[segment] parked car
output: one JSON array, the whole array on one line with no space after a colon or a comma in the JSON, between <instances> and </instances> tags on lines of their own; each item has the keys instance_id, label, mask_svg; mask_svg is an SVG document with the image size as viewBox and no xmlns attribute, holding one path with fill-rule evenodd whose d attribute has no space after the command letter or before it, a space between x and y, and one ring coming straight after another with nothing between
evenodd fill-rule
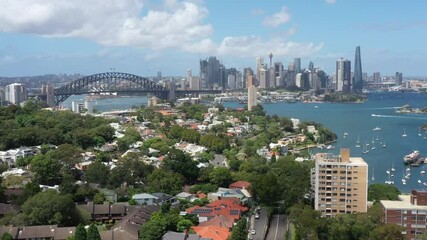
<instances>
[{"instance_id":1,"label":"parked car","mask_svg":"<svg viewBox=\"0 0 427 240\"><path fill-rule=\"evenodd\" d=\"M259 214L255 214L255 219L259 219L260 215L259 217Z\"/></svg>"},{"instance_id":2,"label":"parked car","mask_svg":"<svg viewBox=\"0 0 427 240\"><path fill-rule=\"evenodd\" d=\"M256 232L253 228L251 231L252 236L253 235L257 234L256 233Z\"/></svg>"}]
</instances>

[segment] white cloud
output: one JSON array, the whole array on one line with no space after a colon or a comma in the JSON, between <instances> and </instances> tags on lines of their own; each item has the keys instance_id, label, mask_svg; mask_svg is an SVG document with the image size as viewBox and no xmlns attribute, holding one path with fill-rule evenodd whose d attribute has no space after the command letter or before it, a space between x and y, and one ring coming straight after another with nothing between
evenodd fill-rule
<instances>
[{"instance_id":1,"label":"white cloud","mask_svg":"<svg viewBox=\"0 0 427 240\"><path fill-rule=\"evenodd\" d=\"M286 6L281 7L281 11L270 16L265 17L263 21L263 25L270 27L274 27L275 28L281 25L282 24L287 23L291 18L291 17Z\"/></svg>"},{"instance_id":2,"label":"white cloud","mask_svg":"<svg viewBox=\"0 0 427 240\"><path fill-rule=\"evenodd\" d=\"M154 10L148 10L145 16L140 16L143 9L143 0L72 0L41 0L37 1L31 0L4 0L0 9L0 31L35 34L50 37L78 37L88 39L109 46L130 46L154 49L179 48L187 44L191 44L204 38L212 33L212 26L202 22L208 12L206 8L189 1L179 2L175 0L166 0L162 8Z\"/></svg>"},{"instance_id":3,"label":"white cloud","mask_svg":"<svg viewBox=\"0 0 427 240\"><path fill-rule=\"evenodd\" d=\"M224 56L231 56L250 57L262 55L272 52L276 56L308 56L319 51L324 44L300 43L290 41L286 38L296 32L296 24L279 36L274 36L268 39L257 36L232 36L226 37L219 43L212 40L213 29L211 25L203 22L209 13L200 0L164 0L161 5L146 10L144 4L145 0L71 0L3 0L0 10L0 32L10 32L32 34L47 37L72 37L88 39L106 46L95 53L99 57L122 57L122 52L109 47L116 46L136 47L147 50L145 60L151 60L163 56L161 50L172 49L188 53ZM282 7L280 12L274 14L264 19L264 25L276 27L289 21L291 17L286 7Z\"/></svg>"},{"instance_id":4,"label":"white cloud","mask_svg":"<svg viewBox=\"0 0 427 240\"><path fill-rule=\"evenodd\" d=\"M239 37L226 37L219 46L217 50L218 55L240 56L245 57L243 56L254 57L259 56L266 55L271 52L276 56L293 56L306 57L315 54L323 48L323 43L318 44L310 43L300 43L289 41L285 41L281 38L273 38L269 40L265 40L260 37L256 36L241 36Z\"/></svg>"},{"instance_id":5,"label":"white cloud","mask_svg":"<svg viewBox=\"0 0 427 240\"><path fill-rule=\"evenodd\" d=\"M336 0L325 0L326 3L331 4L335 4L336 2Z\"/></svg>"}]
</instances>

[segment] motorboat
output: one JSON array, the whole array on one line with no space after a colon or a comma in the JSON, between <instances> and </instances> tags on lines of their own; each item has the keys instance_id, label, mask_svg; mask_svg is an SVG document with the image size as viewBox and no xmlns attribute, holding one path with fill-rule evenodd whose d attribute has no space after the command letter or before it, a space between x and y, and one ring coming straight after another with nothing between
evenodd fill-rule
<instances>
[{"instance_id":1,"label":"motorboat","mask_svg":"<svg viewBox=\"0 0 427 240\"><path fill-rule=\"evenodd\" d=\"M412 163L416 161L420 156L420 155L419 151L416 150L411 153L407 155L403 158L405 163Z\"/></svg>"},{"instance_id":2,"label":"motorboat","mask_svg":"<svg viewBox=\"0 0 427 240\"><path fill-rule=\"evenodd\" d=\"M377 126L378 127L373 128L373 131L380 131L381 129L381 128Z\"/></svg>"}]
</instances>

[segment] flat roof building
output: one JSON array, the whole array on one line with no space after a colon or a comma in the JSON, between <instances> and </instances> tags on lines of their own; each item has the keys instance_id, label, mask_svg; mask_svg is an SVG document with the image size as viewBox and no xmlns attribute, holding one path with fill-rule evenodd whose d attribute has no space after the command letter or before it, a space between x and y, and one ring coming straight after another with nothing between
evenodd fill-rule
<instances>
[{"instance_id":1,"label":"flat roof building","mask_svg":"<svg viewBox=\"0 0 427 240\"><path fill-rule=\"evenodd\" d=\"M331 217L336 215L346 213L367 212L368 164L360 157L350 157L350 149L342 148L338 157L330 153L319 153L315 155L315 167L312 172L313 176L312 184L315 201L315 209L320 211L323 217Z\"/></svg>"},{"instance_id":2,"label":"flat roof building","mask_svg":"<svg viewBox=\"0 0 427 240\"><path fill-rule=\"evenodd\" d=\"M388 200L382 200L380 201L383 212L383 222L386 224L396 224L403 227L404 231L401 233L406 235L406 239L420 239L421 235L426 231L427 221L427 191L412 190L410 195L399 195L399 200L394 201Z\"/></svg>"}]
</instances>

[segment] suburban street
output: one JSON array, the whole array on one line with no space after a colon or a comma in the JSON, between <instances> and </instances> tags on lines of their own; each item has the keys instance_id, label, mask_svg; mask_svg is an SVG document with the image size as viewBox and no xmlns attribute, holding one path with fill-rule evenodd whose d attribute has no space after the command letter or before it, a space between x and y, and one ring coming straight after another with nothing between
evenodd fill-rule
<instances>
[{"instance_id":1,"label":"suburban street","mask_svg":"<svg viewBox=\"0 0 427 240\"><path fill-rule=\"evenodd\" d=\"M261 208L259 216L260 215L259 219L254 219L253 217L254 221L253 228L256 232L256 234L254 235L250 235L252 236L254 240L263 240L264 235L263 237L264 232L267 227L267 213L265 209L262 209Z\"/></svg>"},{"instance_id":2,"label":"suburban street","mask_svg":"<svg viewBox=\"0 0 427 240\"><path fill-rule=\"evenodd\" d=\"M284 240L284 237L287 230L287 219L285 215L273 215L270 222L269 230L267 235L266 240Z\"/></svg>"}]
</instances>

